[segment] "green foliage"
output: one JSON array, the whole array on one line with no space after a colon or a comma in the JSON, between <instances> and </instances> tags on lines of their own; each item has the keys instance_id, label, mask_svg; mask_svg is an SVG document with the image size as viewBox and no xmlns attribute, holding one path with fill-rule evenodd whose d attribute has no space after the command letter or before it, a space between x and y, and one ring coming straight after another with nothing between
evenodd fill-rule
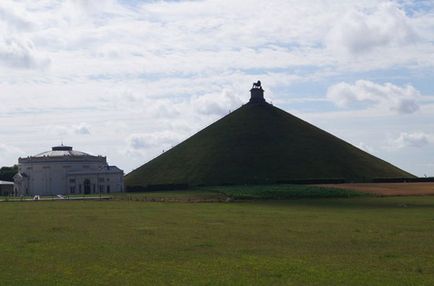
<instances>
[{"instance_id":1,"label":"green foliage","mask_svg":"<svg viewBox=\"0 0 434 286\"><path fill-rule=\"evenodd\" d=\"M364 196L368 196L368 194L349 190L313 186L307 185L266 185L260 186L256 185L254 186L237 186L211 187L205 188L205 190L217 192L224 194L229 197L236 200L241 200L252 199L259 200L264 199L271 200L293 199L308 198L345 198Z\"/></svg>"},{"instance_id":2,"label":"green foliage","mask_svg":"<svg viewBox=\"0 0 434 286\"><path fill-rule=\"evenodd\" d=\"M371 196L371 194L342 189L305 185L262 185L224 186L202 187L196 187L189 190L180 190L130 193L113 193L114 199L121 200L143 201L164 202L223 202L237 200L282 200L308 198L347 198L365 196Z\"/></svg>"},{"instance_id":3,"label":"green foliage","mask_svg":"<svg viewBox=\"0 0 434 286\"><path fill-rule=\"evenodd\" d=\"M359 197L340 199L306 199L279 201L256 201L233 203L152 203L129 201L32 202L24 203L0 203L0 216L3 220L0 235L0 276L2 285L343 285L347 286L358 285L434 285L434 246L433 242L434 197L402 197L386 198Z\"/></svg>"},{"instance_id":4,"label":"green foliage","mask_svg":"<svg viewBox=\"0 0 434 286\"><path fill-rule=\"evenodd\" d=\"M18 171L18 167L19 166L15 165L11 167L1 167L0 170L0 180L7 181L13 181L13 177Z\"/></svg>"},{"instance_id":5,"label":"green foliage","mask_svg":"<svg viewBox=\"0 0 434 286\"><path fill-rule=\"evenodd\" d=\"M363 181L375 178L389 178L412 177L412 175L349 144L332 135L269 104L246 104L193 136L127 175L125 181L128 186L142 186L164 184L214 185L235 184L266 184L304 179L342 179Z\"/></svg>"}]
</instances>

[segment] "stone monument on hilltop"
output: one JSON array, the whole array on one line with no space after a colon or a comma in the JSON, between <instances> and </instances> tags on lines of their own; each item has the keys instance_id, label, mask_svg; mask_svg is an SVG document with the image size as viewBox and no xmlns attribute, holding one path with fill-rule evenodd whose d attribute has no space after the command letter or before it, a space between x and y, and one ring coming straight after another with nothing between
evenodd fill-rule
<instances>
[{"instance_id":1,"label":"stone monument on hilltop","mask_svg":"<svg viewBox=\"0 0 434 286\"><path fill-rule=\"evenodd\" d=\"M266 103L265 99L264 98L264 91L261 85L261 81L258 80L258 82L254 83L250 91L251 95L251 97L249 101L249 103L259 104L262 103Z\"/></svg>"}]
</instances>

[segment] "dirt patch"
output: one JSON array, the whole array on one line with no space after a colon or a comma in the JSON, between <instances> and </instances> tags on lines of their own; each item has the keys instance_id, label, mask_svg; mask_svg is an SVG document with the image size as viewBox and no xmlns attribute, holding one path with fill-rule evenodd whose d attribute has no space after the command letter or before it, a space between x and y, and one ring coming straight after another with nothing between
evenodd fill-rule
<instances>
[{"instance_id":1,"label":"dirt patch","mask_svg":"<svg viewBox=\"0 0 434 286\"><path fill-rule=\"evenodd\" d=\"M409 196L434 195L434 183L430 182L431 183L365 183L343 184L335 184L319 185L325 187L331 187L370 193L383 196Z\"/></svg>"}]
</instances>

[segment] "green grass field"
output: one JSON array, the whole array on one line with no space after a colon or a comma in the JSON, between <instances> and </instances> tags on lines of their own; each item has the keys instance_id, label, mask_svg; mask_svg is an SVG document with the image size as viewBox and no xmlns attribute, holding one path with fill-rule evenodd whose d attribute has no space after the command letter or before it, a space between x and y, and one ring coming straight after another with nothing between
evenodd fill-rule
<instances>
[{"instance_id":1,"label":"green grass field","mask_svg":"<svg viewBox=\"0 0 434 286\"><path fill-rule=\"evenodd\" d=\"M0 237L0 285L434 285L434 197L396 197L392 198L354 197L352 198L302 199L282 201L247 201L224 203L170 203L148 202L130 200L58 202L0 202L0 215L2 222Z\"/></svg>"}]
</instances>

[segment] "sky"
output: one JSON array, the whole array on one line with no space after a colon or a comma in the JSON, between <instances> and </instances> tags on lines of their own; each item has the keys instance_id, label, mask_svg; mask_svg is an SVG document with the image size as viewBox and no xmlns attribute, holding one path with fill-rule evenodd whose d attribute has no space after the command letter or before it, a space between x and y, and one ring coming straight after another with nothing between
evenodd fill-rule
<instances>
[{"instance_id":1,"label":"sky","mask_svg":"<svg viewBox=\"0 0 434 286\"><path fill-rule=\"evenodd\" d=\"M17 163L18 158L43 152L62 142L80 151L107 156L110 164L117 165L127 173L172 147L248 101L253 81L261 80L267 100L276 106L325 130L368 152L419 176L434 176L434 1L377 1L326 1L257 0L151 1L106 0L90 1L17 1L1 0L0 5L0 166L9 166Z\"/></svg>"}]
</instances>

